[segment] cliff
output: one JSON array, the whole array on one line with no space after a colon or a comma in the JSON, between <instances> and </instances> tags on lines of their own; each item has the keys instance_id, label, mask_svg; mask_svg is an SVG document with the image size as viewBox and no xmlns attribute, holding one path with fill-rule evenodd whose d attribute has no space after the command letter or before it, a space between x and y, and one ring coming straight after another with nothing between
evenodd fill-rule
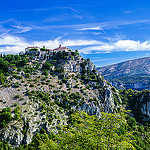
<instances>
[{"instance_id":1,"label":"cliff","mask_svg":"<svg viewBox=\"0 0 150 150\"><path fill-rule=\"evenodd\" d=\"M26 65L10 70L5 81L2 85L0 89L0 106L1 110L2 122L0 129L0 136L1 140L5 140L10 144L15 147L21 144L27 144L31 143L33 136L38 133L43 129L48 133L57 133L63 126L68 125L68 119L73 111L84 111L90 115L96 115L100 120L101 116L101 112L113 113L118 111L120 108L121 100L117 89L113 88L95 69L95 67L91 61L83 59L77 52L72 52L71 54L58 52L52 56L48 59L44 60L38 59L37 57L33 57L29 55L25 56L28 61ZM5 116L10 117L7 120Z\"/></svg>"}]
</instances>

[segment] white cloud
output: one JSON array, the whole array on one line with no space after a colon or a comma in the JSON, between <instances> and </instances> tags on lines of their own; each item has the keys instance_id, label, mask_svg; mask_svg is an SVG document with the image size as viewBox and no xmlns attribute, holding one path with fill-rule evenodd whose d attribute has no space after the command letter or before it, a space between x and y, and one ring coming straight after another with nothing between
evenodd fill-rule
<instances>
[{"instance_id":1,"label":"white cloud","mask_svg":"<svg viewBox=\"0 0 150 150\"><path fill-rule=\"evenodd\" d=\"M68 46L82 46L93 45L97 45L102 44L102 42L94 40L64 40L62 44Z\"/></svg>"},{"instance_id":2,"label":"white cloud","mask_svg":"<svg viewBox=\"0 0 150 150\"><path fill-rule=\"evenodd\" d=\"M29 42L28 44L25 40L18 37L13 36L9 35L5 35L5 36L0 37L0 52L3 53L18 53L23 50L24 50L24 48L28 46Z\"/></svg>"},{"instance_id":3,"label":"white cloud","mask_svg":"<svg viewBox=\"0 0 150 150\"><path fill-rule=\"evenodd\" d=\"M25 39L18 37L6 34L5 36L1 36L0 39L0 53L19 53L20 51L24 51L25 47L30 46L41 46L39 47L45 46L48 48L55 48L60 44L64 45L62 46L75 47L79 46L82 48L78 50L80 51L78 52L86 54L93 53L109 53L115 51L149 51L150 49L150 41L140 42L141 41L127 40L120 40L116 42L111 43L107 43L95 40L84 40L80 39L78 40L66 39L62 39L62 37L59 37L53 40L41 41L37 41L27 42Z\"/></svg>"},{"instance_id":4,"label":"white cloud","mask_svg":"<svg viewBox=\"0 0 150 150\"><path fill-rule=\"evenodd\" d=\"M146 41L142 43L140 41L128 40L120 40L111 44L103 43L101 45L97 46L92 46L81 49L81 52L84 53L91 53L92 51L105 52L120 51L145 51L150 50L150 42L148 41Z\"/></svg>"},{"instance_id":5,"label":"white cloud","mask_svg":"<svg viewBox=\"0 0 150 150\"><path fill-rule=\"evenodd\" d=\"M94 32L91 34L96 35L101 35L103 33L99 32Z\"/></svg>"},{"instance_id":6,"label":"white cloud","mask_svg":"<svg viewBox=\"0 0 150 150\"><path fill-rule=\"evenodd\" d=\"M77 30L85 31L86 30L102 30L100 26L96 26L98 27L91 27L78 29Z\"/></svg>"},{"instance_id":7,"label":"white cloud","mask_svg":"<svg viewBox=\"0 0 150 150\"><path fill-rule=\"evenodd\" d=\"M18 30L14 32L17 33L21 33L30 31L32 28L31 27L21 26L20 25L16 26L12 25L13 27L17 29Z\"/></svg>"},{"instance_id":8,"label":"white cloud","mask_svg":"<svg viewBox=\"0 0 150 150\"><path fill-rule=\"evenodd\" d=\"M19 53L20 51L24 51L25 47L30 46L41 46L39 47L46 46L48 48L55 48L60 44L62 44L64 46L81 46L98 45L102 43L102 42L94 40L72 40L68 39L66 40L62 40L62 37L66 36L65 35L60 37L58 37L54 40L41 41L37 41L27 42L25 39L18 37L10 35L5 34L7 35L3 36L1 36L0 39L0 52L3 53Z\"/></svg>"}]
</instances>

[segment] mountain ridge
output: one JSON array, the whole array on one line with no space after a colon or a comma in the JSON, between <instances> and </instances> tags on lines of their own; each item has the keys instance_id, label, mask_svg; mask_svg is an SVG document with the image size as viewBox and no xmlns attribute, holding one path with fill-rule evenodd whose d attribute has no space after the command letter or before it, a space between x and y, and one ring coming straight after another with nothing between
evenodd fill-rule
<instances>
[{"instance_id":1,"label":"mountain ridge","mask_svg":"<svg viewBox=\"0 0 150 150\"><path fill-rule=\"evenodd\" d=\"M104 70L109 69L113 69L108 71L114 72L113 67L121 67L125 66L126 67L125 65L128 65L128 68L127 69L131 68L132 70L138 65L140 64L138 63L146 63L150 62L150 57L143 57L145 58L141 58L130 60L125 61L111 65L106 66L102 67L97 67L97 69L99 72L100 73L105 77L108 78L110 77L107 77L104 71ZM145 72L148 74L150 74L150 70L147 71L149 72ZM129 72L125 72L126 74ZM135 64L133 64L134 61ZM149 62L144 62L147 61ZM132 68L130 67L134 67ZM118 69L117 71L119 71Z\"/></svg>"},{"instance_id":2,"label":"mountain ridge","mask_svg":"<svg viewBox=\"0 0 150 150\"><path fill-rule=\"evenodd\" d=\"M120 86L127 88L127 89L130 88L140 90L144 89L148 89L150 88L149 84L150 80L149 76L150 74L150 57L143 57L145 58L140 58L126 61L112 65L107 66L103 67L99 67L97 68L98 72L104 76L105 78L111 82L112 82L113 86L120 88L122 87Z\"/></svg>"}]
</instances>

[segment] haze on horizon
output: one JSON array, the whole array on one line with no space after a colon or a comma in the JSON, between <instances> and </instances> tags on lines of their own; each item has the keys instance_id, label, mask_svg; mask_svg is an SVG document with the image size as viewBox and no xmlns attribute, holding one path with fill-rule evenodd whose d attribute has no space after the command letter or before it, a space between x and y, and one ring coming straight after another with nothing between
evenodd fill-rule
<instances>
[{"instance_id":1,"label":"haze on horizon","mask_svg":"<svg viewBox=\"0 0 150 150\"><path fill-rule=\"evenodd\" d=\"M13 0L11 1L7 0L1 2L0 9L0 53L17 53L24 50L25 47L30 46L42 46L44 45L48 48L57 48L59 43L72 49L78 49L82 56L86 58L90 58L96 66L104 66L128 60L133 59L150 56L150 15L149 17L150 9L150 2L137 0L131 1L127 0L125 1L115 0L117 1L109 0L100 0L90 1L76 0L77 1L55 0L51 1L47 0L39 1L41 0L26 0L28 1L20 0Z\"/></svg>"}]
</instances>

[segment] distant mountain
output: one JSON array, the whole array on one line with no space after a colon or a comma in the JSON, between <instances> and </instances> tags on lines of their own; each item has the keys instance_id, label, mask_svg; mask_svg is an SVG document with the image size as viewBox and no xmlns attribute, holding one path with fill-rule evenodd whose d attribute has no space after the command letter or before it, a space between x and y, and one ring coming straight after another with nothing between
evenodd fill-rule
<instances>
[{"instance_id":1,"label":"distant mountain","mask_svg":"<svg viewBox=\"0 0 150 150\"><path fill-rule=\"evenodd\" d=\"M150 57L144 57L146 58L142 58L131 60L116 64L103 67L101 67L97 68L98 72L103 75L105 79L110 80L108 81L112 82L113 86L120 88L124 88L123 87L128 89L130 88L138 90L149 89L150 89Z\"/></svg>"}]
</instances>

